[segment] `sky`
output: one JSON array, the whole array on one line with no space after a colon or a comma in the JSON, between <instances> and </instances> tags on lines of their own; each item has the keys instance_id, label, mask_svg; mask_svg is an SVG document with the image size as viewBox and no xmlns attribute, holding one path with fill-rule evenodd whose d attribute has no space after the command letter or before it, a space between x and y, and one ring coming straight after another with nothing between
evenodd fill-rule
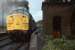
<instances>
[{"instance_id":1,"label":"sky","mask_svg":"<svg viewBox=\"0 0 75 50\"><path fill-rule=\"evenodd\" d=\"M37 21L42 20L42 10L41 10L41 6L42 6L42 0L28 0L29 1L29 5L30 5L30 13L31 13L34 19L37 22ZM7 5L2 2L7 2L7 0L4 0L4 1L3 0L0 0L0 25L2 23L3 20L2 18L4 18L4 17L2 17L3 14L2 13L3 11L2 10L3 10L3 7L5 7ZM5 8L5 11L7 11L6 9L8 9L8 8ZM3 4L2 3L3 3ZM4 4L4 5L3 4ZM2 6L3 5L3 6ZM5 6L4 5L5 5Z\"/></svg>"},{"instance_id":2,"label":"sky","mask_svg":"<svg viewBox=\"0 0 75 50\"><path fill-rule=\"evenodd\" d=\"M41 8L42 4L42 0L28 0L30 5L30 12L32 15L35 21L43 20L42 19L42 12Z\"/></svg>"}]
</instances>

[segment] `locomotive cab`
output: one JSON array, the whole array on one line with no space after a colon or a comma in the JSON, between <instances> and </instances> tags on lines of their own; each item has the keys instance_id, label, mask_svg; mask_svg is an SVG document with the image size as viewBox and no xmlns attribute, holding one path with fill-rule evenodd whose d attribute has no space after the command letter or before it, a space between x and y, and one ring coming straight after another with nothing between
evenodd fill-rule
<instances>
[{"instance_id":1,"label":"locomotive cab","mask_svg":"<svg viewBox=\"0 0 75 50\"><path fill-rule=\"evenodd\" d=\"M26 31L29 30L29 19L30 19L28 14L23 11L25 10L20 9L14 10L12 10L14 11L7 16L7 22L6 20L7 26L7 31L9 32L15 30L22 30Z\"/></svg>"},{"instance_id":2,"label":"locomotive cab","mask_svg":"<svg viewBox=\"0 0 75 50\"><path fill-rule=\"evenodd\" d=\"M8 15L6 20L8 21L6 21L7 27L7 32L9 36L12 40L19 41L30 41L28 39L30 38L31 34L32 33L28 31L31 31L33 27L36 27L32 25L34 24L35 25L34 23L36 22L33 22L33 19L30 14L29 16L29 12L25 11L27 10L23 8L24 9L18 9L14 10Z\"/></svg>"}]
</instances>

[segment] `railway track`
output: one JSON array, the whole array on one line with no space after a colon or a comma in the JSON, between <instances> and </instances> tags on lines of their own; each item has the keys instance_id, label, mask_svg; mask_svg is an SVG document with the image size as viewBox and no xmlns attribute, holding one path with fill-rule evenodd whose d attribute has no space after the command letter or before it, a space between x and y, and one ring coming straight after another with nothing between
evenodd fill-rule
<instances>
[{"instance_id":1,"label":"railway track","mask_svg":"<svg viewBox=\"0 0 75 50\"><path fill-rule=\"evenodd\" d=\"M8 36L2 36L4 37L0 37L0 50L28 50L29 49L28 46L29 48L28 44L30 43L17 42L12 41Z\"/></svg>"},{"instance_id":2,"label":"railway track","mask_svg":"<svg viewBox=\"0 0 75 50\"><path fill-rule=\"evenodd\" d=\"M8 36L8 35L5 36L2 36L0 37L0 50L33 50L29 48L32 48L32 46L36 48L35 46L36 46L37 44L34 45L34 43L36 43L36 40L37 40L36 38L38 37L35 37L35 35L32 35L32 37L30 43L24 43L24 42L15 42L11 40ZM35 31L33 34L35 34L37 31ZM34 36L34 37L33 36ZM34 42L33 41L34 41ZM32 44L31 43L32 43ZM34 49L35 50L35 49Z\"/></svg>"}]
</instances>

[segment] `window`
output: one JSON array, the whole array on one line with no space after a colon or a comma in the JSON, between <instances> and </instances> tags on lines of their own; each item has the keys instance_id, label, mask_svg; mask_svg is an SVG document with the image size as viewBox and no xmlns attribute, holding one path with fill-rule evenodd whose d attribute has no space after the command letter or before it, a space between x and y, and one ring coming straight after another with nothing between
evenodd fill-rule
<instances>
[{"instance_id":1,"label":"window","mask_svg":"<svg viewBox=\"0 0 75 50\"><path fill-rule=\"evenodd\" d=\"M13 10L8 14L19 13L20 13L28 15L28 9L26 8L21 7L17 7L17 8Z\"/></svg>"},{"instance_id":2,"label":"window","mask_svg":"<svg viewBox=\"0 0 75 50\"><path fill-rule=\"evenodd\" d=\"M63 4L64 3L67 1L63 0Z\"/></svg>"},{"instance_id":3,"label":"window","mask_svg":"<svg viewBox=\"0 0 75 50\"><path fill-rule=\"evenodd\" d=\"M67 3L72 1L70 0L63 0L64 4L66 1Z\"/></svg>"},{"instance_id":4,"label":"window","mask_svg":"<svg viewBox=\"0 0 75 50\"><path fill-rule=\"evenodd\" d=\"M73 0L50 0L47 2L52 3L68 3L72 1ZM73 1L74 3L74 0Z\"/></svg>"},{"instance_id":5,"label":"window","mask_svg":"<svg viewBox=\"0 0 75 50\"><path fill-rule=\"evenodd\" d=\"M66 0L69 2L71 2L71 0Z\"/></svg>"},{"instance_id":6,"label":"window","mask_svg":"<svg viewBox=\"0 0 75 50\"><path fill-rule=\"evenodd\" d=\"M51 0L48 2L53 3L61 3L63 1L61 0Z\"/></svg>"}]
</instances>

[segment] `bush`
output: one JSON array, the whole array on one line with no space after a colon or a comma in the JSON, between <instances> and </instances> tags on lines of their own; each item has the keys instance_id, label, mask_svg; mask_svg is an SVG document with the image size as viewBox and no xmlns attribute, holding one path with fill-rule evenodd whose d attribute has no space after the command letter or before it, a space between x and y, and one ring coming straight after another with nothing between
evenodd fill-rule
<instances>
[{"instance_id":1,"label":"bush","mask_svg":"<svg viewBox=\"0 0 75 50\"><path fill-rule=\"evenodd\" d=\"M44 45L42 50L75 50L75 40L66 40L63 36L62 38L54 39L52 37L46 36L45 39L45 45Z\"/></svg>"}]
</instances>

